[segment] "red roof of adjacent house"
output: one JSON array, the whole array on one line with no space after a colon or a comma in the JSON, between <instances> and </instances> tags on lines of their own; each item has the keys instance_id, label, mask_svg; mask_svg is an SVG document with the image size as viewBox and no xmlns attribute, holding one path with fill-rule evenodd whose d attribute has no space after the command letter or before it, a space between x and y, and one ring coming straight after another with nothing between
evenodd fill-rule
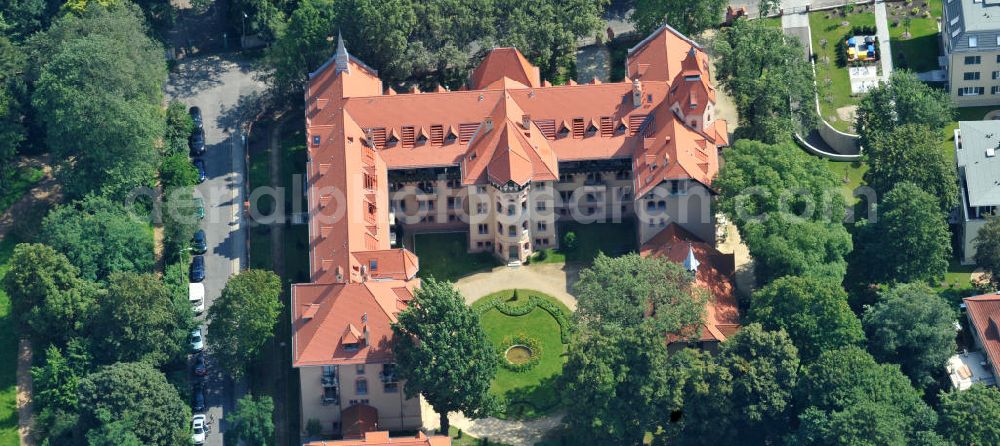
<instances>
[{"instance_id":1,"label":"red roof of adjacent house","mask_svg":"<svg viewBox=\"0 0 1000 446\"><path fill-rule=\"evenodd\" d=\"M1000 367L1000 295L994 293L970 297L962 300L966 305L966 310L987 356L994 367Z\"/></svg>"},{"instance_id":2,"label":"red roof of adjacent house","mask_svg":"<svg viewBox=\"0 0 1000 446\"><path fill-rule=\"evenodd\" d=\"M450 446L452 443L450 437L443 435L435 435L429 437L422 432L418 432L415 436L399 437L390 437L388 431L374 431L370 432L366 432L363 439L353 439L322 441L317 441L306 443L302 446Z\"/></svg>"},{"instance_id":3,"label":"red roof of adjacent house","mask_svg":"<svg viewBox=\"0 0 1000 446\"><path fill-rule=\"evenodd\" d=\"M692 48L696 49L701 66L707 67L707 56L699 45L683 35L668 25L664 25L630 50L627 65L627 77L634 79L640 79L644 82L649 81L672 81L682 70L683 61Z\"/></svg>"},{"instance_id":4,"label":"red roof of adjacent house","mask_svg":"<svg viewBox=\"0 0 1000 446\"><path fill-rule=\"evenodd\" d=\"M710 291L712 298L706 306L706 320L701 328L700 341L723 341L736 332L739 326L739 313L735 295L734 275L735 271L734 255L724 254L675 223L671 223L663 230L641 246L640 255L664 258L683 265L691 250L699 264L696 271L696 284Z\"/></svg>"},{"instance_id":5,"label":"red roof of adjacent house","mask_svg":"<svg viewBox=\"0 0 1000 446\"><path fill-rule=\"evenodd\" d=\"M367 404L354 404L342 410L341 415L342 435L348 439L359 439L366 438L368 434L379 430L379 418L377 409Z\"/></svg>"}]
</instances>

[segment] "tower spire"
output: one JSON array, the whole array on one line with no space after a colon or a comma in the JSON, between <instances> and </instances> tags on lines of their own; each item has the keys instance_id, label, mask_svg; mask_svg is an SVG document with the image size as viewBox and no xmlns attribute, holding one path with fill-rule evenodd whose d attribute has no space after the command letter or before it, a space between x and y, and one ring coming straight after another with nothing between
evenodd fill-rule
<instances>
[{"instance_id":1,"label":"tower spire","mask_svg":"<svg viewBox=\"0 0 1000 446\"><path fill-rule=\"evenodd\" d=\"M347 51L340 31L338 31L337 46L335 56L335 73L339 74L343 72L350 74L350 64L349 66L350 56Z\"/></svg>"},{"instance_id":2,"label":"tower spire","mask_svg":"<svg viewBox=\"0 0 1000 446\"><path fill-rule=\"evenodd\" d=\"M693 247L691 243L689 243L689 251L687 256L683 263L684 268L689 272L693 274L697 272L698 267L700 266L700 262L697 260L693 251Z\"/></svg>"}]
</instances>

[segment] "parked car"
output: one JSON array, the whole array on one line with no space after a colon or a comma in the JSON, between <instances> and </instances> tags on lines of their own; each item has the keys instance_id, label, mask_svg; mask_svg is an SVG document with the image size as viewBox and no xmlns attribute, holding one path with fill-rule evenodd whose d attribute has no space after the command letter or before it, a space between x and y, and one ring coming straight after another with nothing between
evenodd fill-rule
<instances>
[{"instance_id":1,"label":"parked car","mask_svg":"<svg viewBox=\"0 0 1000 446\"><path fill-rule=\"evenodd\" d=\"M192 351L197 352L203 351L204 347L204 343L201 329L197 328L191 332L190 342Z\"/></svg>"},{"instance_id":2,"label":"parked car","mask_svg":"<svg viewBox=\"0 0 1000 446\"><path fill-rule=\"evenodd\" d=\"M203 414L197 414L192 417L192 440L195 445L201 445L205 443L206 439L206 416Z\"/></svg>"},{"instance_id":3,"label":"parked car","mask_svg":"<svg viewBox=\"0 0 1000 446\"><path fill-rule=\"evenodd\" d=\"M204 219L206 214L205 212L204 201L201 197L197 197L193 199L195 210L195 215L200 219Z\"/></svg>"},{"instance_id":4,"label":"parked car","mask_svg":"<svg viewBox=\"0 0 1000 446\"><path fill-rule=\"evenodd\" d=\"M203 255L197 255L193 257L189 272L189 278L191 282L202 282L205 278L205 263Z\"/></svg>"},{"instance_id":5,"label":"parked car","mask_svg":"<svg viewBox=\"0 0 1000 446\"><path fill-rule=\"evenodd\" d=\"M201 412L205 411L206 407L204 388L204 385L195 385L193 391L192 410L195 412Z\"/></svg>"},{"instance_id":6,"label":"parked car","mask_svg":"<svg viewBox=\"0 0 1000 446\"><path fill-rule=\"evenodd\" d=\"M189 113L194 124L194 128L199 130L203 128L203 123L202 114L200 108L196 106L189 107Z\"/></svg>"},{"instance_id":7,"label":"parked car","mask_svg":"<svg viewBox=\"0 0 1000 446\"><path fill-rule=\"evenodd\" d=\"M207 366L204 354L199 353L194 356L194 360L192 368L194 375L199 376L203 376L207 375Z\"/></svg>"},{"instance_id":8,"label":"parked car","mask_svg":"<svg viewBox=\"0 0 1000 446\"><path fill-rule=\"evenodd\" d=\"M207 250L207 245L206 236L204 230L200 229L195 232L193 237L191 241L191 250L196 254L204 254Z\"/></svg>"},{"instance_id":9,"label":"parked car","mask_svg":"<svg viewBox=\"0 0 1000 446\"><path fill-rule=\"evenodd\" d=\"M205 309L205 304L204 300L205 296L205 289L203 283L189 283L189 300L192 310L195 314L201 314Z\"/></svg>"},{"instance_id":10,"label":"parked car","mask_svg":"<svg viewBox=\"0 0 1000 446\"><path fill-rule=\"evenodd\" d=\"M193 160L193 163L198 172L198 182L199 184L203 182L207 179L207 176L205 164L202 159L198 158Z\"/></svg>"},{"instance_id":11,"label":"parked car","mask_svg":"<svg viewBox=\"0 0 1000 446\"><path fill-rule=\"evenodd\" d=\"M206 152L204 130L202 129L195 129L193 133L189 137L189 147L191 156L201 156Z\"/></svg>"}]
</instances>

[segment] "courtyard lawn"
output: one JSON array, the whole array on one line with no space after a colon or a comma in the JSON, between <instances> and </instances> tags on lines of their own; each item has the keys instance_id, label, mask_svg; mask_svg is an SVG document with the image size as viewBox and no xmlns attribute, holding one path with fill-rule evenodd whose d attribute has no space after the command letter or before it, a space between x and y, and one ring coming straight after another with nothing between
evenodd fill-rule
<instances>
[{"instance_id":1,"label":"courtyard lawn","mask_svg":"<svg viewBox=\"0 0 1000 446\"><path fill-rule=\"evenodd\" d=\"M502 418L534 418L545 414L557 408L561 401L557 382L565 362L565 346L562 342L559 322L548 312L538 306L523 316L509 316L494 308L488 310L480 316L482 324L491 342L499 349L504 348L503 341L504 337L522 333L538 341L542 351L540 363L527 371L516 372L500 367L491 387L491 393L504 399L507 403L506 413L495 414ZM526 290L517 290L518 297L516 301L511 300L514 290L506 290L485 296L473 303L472 308L477 309L499 297L507 299L512 305L528 304L530 296L538 297L554 303L568 317L572 314L567 307L552 297L536 291Z\"/></svg>"},{"instance_id":2,"label":"courtyard lawn","mask_svg":"<svg viewBox=\"0 0 1000 446\"><path fill-rule=\"evenodd\" d=\"M764 26L773 28L782 29L782 24L781 17L771 17L765 18L756 19L761 21L764 25Z\"/></svg>"},{"instance_id":3,"label":"courtyard lawn","mask_svg":"<svg viewBox=\"0 0 1000 446\"><path fill-rule=\"evenodd\" d=\"M564 255L566 263L579 263L590 264L600 251L609 256L618 256L637 251L637 238L635 222L630 220L621 223L599 223L585 224L573 222L561 223L557 225L561 248L555 253ZM576 246L572 249L567 249L564 242L566 236L570 231L576 234Z\"/></svg>"},{"instance_id":4,"label":"courtyard lawn","mask_svg":"<svg viewBox=\"0 0 1000 446\"><path fill-rule=\"evenodd\" d=\"M939 33L937 27L937 20L941 15L941 0L918 0L908 3L887 3L891 50L893 54L893 67L900 69L907 69L917 72L922 72L939 69L938 61L939 51ZM910 18L909 38L903 40L903 35L907 30L904 19ZM913 13L916 8L918 12L915 16Z\"/></svg>"},{"instance_id":5,"label":"courtyard lawn","mask_svg":"<svg viewBox=\"0 0 1000 446\"><path fill-rule=\"evenodd\" d=\"M499 261L489 252L468 253L468 235L465 231L451 233L434 233L414 234L413 239L413 246L408 247L419 257L420 267L419 276L423 278L432 277L442 280L455 281L464 276L477 272L489 269L499 265Z\"/></svg>"},{"instance_id":6,"label":"courtyard lawn","mask_svg":"<svg viewBox=\"0 0 1000 446\"><path fill-rule=\"evenodd\" d=\"M862 185L864 173L868 170L868 166L860 161L852 162L825 160L828 167L842 182L841 191L847 203L850 205L857 202L861 199L852 195L856 189Z\"/></svg>"},{"instance_id":7,"label":"courtyard lawn","mask_svg":"<svg viewBox=\"0 0 1000 446\"><path fill-rule=\"evenodd\" d=\"M19 445L18 424L18 418L16 408L16 377L18 342L15 323L10 311L11 306L9 297L0 286L0 446L15 446ZM13 235L8 235L0 244L0 282L9 268L8 261L17 242Z\"/></svg>"},{"instance_id":8,"label":"courtyard lawn","mask_svg":"<svg viewBox=\"0 0 1000 446\"><path fill-rule=\"evenodd\" d=\"M821 115L835 128L845 132L853 132L853 121L843 120L838 117L837 109L857 105L859 99L851 95L848 70L841 62L845 57L837 54L844 49L842 42L854 26L875 26L875 18L869 5L854 7L855 11L865 11L842 15L843 8L827 11L810 12L809 18L813 51L816 55L816 78L819 94ZM842 22L848 22L847 26L842 26Z\"/></svg>"},{"instance_id":9,"label":"courtyard lawn","mask_svg":"<svg viewBox=\"0 0 1000 446\"><path fill-rule=\"evenodd\" d=\"M0 189L0 214L16 202L36 183L41 180L44 175L43 170L33 167L25 167L17 169L8 185Z\"/></svg>"}]
</instances>

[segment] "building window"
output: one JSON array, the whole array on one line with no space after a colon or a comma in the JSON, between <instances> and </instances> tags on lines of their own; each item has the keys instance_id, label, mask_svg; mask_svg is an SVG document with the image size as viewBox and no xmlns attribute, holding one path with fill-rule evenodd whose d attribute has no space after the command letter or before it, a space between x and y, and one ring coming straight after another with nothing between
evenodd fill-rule
<instances>
[{"instance_id":1,"label":"building window","mask_svg":"<svg viewBox=\"0 0 1000 446\"><path fill-rule=\"evenodd\" d=\"M358 364L356 367L356 374L360 375L364 375L365 373L365 365L363 364Z\"/></svg>"},{"instance_id":2,"label":"building window","mask_svg":"<svg viewBox=\"0 0 1000 446\"><path fill-rule=\"evenodd\" d=\"M448 209L454 209L456 208L456 204L457 202L456 197L448 197L447 199L447 203Z\"/></svg>"},{"instance_id":3,"label":"building window","mask_svg":"<svg viewBox=\"0 0 1000 446\"><path fill-rule=\"evenodd\" d=\"M542 201L538 201L537 203L536 201L536 210L541 211L547 210L546 209L547 207L546 202Z\"/></svg>"},{"instance_id":4,"label":"building window","mask_svg":"<svg viewBox=\"0 0 1000 446\"><path fill-rule=\"evenodd\" d=\"M398 383L394 382L386 382L388 383L384 383L384 393L398 393L399 388L398 387Z\"/></svg>"},{"instance_id":5,"label":"building window","mask_svg":"<svg viewBox=\"0 0 1000 446\"><path fill-rule=\"evenodd\" d=\"M670 180L670 195L686 195L687 191L688 183L682 180Z\"/></svg>"},{"instance_id":6,"label":"building window","mask_svg":"<svg viewBox=\"0 0 1000 446\"><path fill-rule=\"evenodd\" d=\"M479 224L478 226L478 230L479 234L484 235L489 233L488 226L487 224Z\"/></svg>"},{"instance_id":7,"label":"building window","mask_svg":"<svg viewBox=\"0 0 1000 446\"><path fill-rule=\"evenodd\" d=\"M498 222L497 225L497 230L498 234L502 233L503 232L503 228L502 224Z\"/></svg>"},{"instance_id":8,"label":"building window","mask_svg":"<svg viewBox=\"0 0 1000 446\"><path fill-rule=\"evenodd\" d=\"M378 269L378 263L376 259L371 259L369 262L369 270L372 271L377 271Z\"/></svg>"},{"instance_id":9,"label":"building window","mask_svg":"<svg viewBox=\"0 0 1000 446\"><path fill-rule=\"evenodd\" d=\"M317 135L316 135L312 137L312 144L315 145L319 145L321 142L321 136Z\"/></svg>"},{"instance_id":10,"label":"building window","mask_svg":"<svg viewBox=\"0 0 1000 446\"><path fill-rule=\"evenodd\" d=\"M981 56L975 55L977 56L965 56L964 60L964 64L967 65L976 65L981 64Z\"/></svg>"},{"instance_id":11,"label":"building window","mask_svg":"<svg viewBox=\"0 0 1000 446\"><path fill-rule=\"evenodd\" d=\"M367 380L364 378L358 378L356 381L356 394L360 396L361 395L367 395L368 391Z\"/></svg>"},{"instance_id":12,"label":"building window","mask_svg":"<svg viewBox=\"0 0 1000 446\"><path fill-rule=\"evenodd\" d=\"M621 170L623 171L618 171L616 174L616 179L619 180L625 180L630 179L631 175L630 171L625 170Z\"/></svg>"},{"instance_id":13,"label":"building window","mask_svg":"<svg viewBox=\"0 0 1000 446\"><path fill-rule=\"evenodd\" d=\"M346 352L357 352L359 349L359 344L357 343L346 343L342 345L344 346L343 347Z\"/></svg>"},{"instance_id":14,"label":"building window","mask_svg":"<svg viewBox=\"0 0 1000 446\"><path fill-rule=\"evenodd\" d=\"M980 80L980 72L976 71L978 72L967 72L963 73L963 80L967 81L971 81Z\"/></svg>"},{"instance_id":15,"label":"building window","mask_svg":"<svg viewBox=\"0 0 1000 446\"><path fill-rule=\"evenodd\" d=\"M969 47L974 48L978 46L978 37L974 35L970 35L968 39L969 45Z\"/></svg>"},{"instance_id":16,"label":"building window","mask_svg":"<svg viewBox=\"0 0 1000 446\"><path fill-rule=\"evenodd\" d=\"M536 226L538 231L543 232L547 231L547 223L545 222L537 222Z\"/></svg>"},{"instance_id":17,"label":"building window","mask_svg":"<svg viewBox=\"0 0 1000 446\"><path fill-rule=\"evenodd\" d=\"M991 86L991 94L994 95L1000 94L1000 86Z\"/></svg>"},{"instance_id":18,"label":"building window","mask_svg":"<svg viewBox=\"0 0 1000 446\"><path fill-rule=\"evenodd\" d=\"M512 237L517 235L517 231L516 226L512 225L510 225L508 229L508 235Z\"/></svg>"},{"instance_id":19,"label":"building window","mask_svg":"<svg viewBox=\"0 0 1000 446\"><path fill-rule=\"evenodd\" d=\"M487 211L487 204L485 203L477 203L477 207L476 208L477 214L485 214Z\"/></svg>"},{"instance_id":20,"label":"building window","mask_svg":"<svg viewBox=\"0 0 1000 446\"><path fill-rule=\"evenodd\" d=\"M483 247L483 243L482 241L478 241L477 244L477 248L481 248Z\"/></svg>"},{"instance_id":21,"label":"building window","mask_svg":"<svg viewBox=\"0 0 1000 446\"><path fill-rule=\"evenodd\" d=\"M562 183L574 182L574 174L560 174L559 182Z\"/></svg>"},{"instance_id":22,"label":"building window","mask_svg":"<svg viewBox=\"0 0 1000 446\"><path fill-rule=\"evenodd\" d=\"M963 87L958 89L958 96L974 96L983 95L985 92L985 87Z\"/></svg>"},{"instance_id":23,"label":"building window","mask_svg":"<svg viewBox=\"0 0 1000 446\"><path fill-rule=\"evenodd\" d=\"M1000 78L1000 71L993 71L992 74L992 79L995 80L999 78Z\"/></svg>"}]
</instances>

